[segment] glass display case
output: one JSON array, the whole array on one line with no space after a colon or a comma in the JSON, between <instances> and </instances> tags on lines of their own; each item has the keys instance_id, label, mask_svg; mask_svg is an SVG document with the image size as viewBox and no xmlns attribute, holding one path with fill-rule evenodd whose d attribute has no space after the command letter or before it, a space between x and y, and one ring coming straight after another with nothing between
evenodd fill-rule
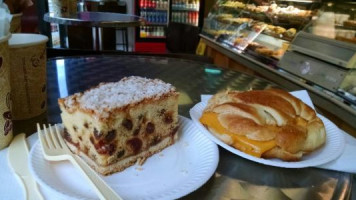
<instances>
[{"instance_id":1,"label":"glass display case","mask_svg":"<svg viewBox=\"0 0 356 200\"><path fill-rule=\"evenodd\" d=\"M356 44L356 2L339 2L335 3L333 2L326 3L319 9L318 16L314 17L310 24L305 30L305 31L316 35L333 39L350 43Z\"/></svg>"},{"instance_id":2,"label":"glass display case","mask_svg":"<svg viewBox=\"0 0 356 200\"><path fill-rule=\"evenodd\" d=\"M292 42L288 51L283 57L278 66L283 69L307 81L329 91L342 98L342 100L356 108L356 34L356 3L348 2L339 3L329 2L325 2L317 13L305 27L303 30L298 33Z\"/></svg>"},{"instance_id":3,"label":"glass display case","mask_svg":"<svg viewBox=\"0 0 356 200\"><path fill-rule=\"evenodd\" d=\"M356 110L356 12L356 3L338 2L324 2L312 0L283 0L275 1L253 0L217 0L204 22L202 35L223 46L239 55L263 63L265 67L271 67L278 71L287 72L288 76L312 86L317 90L322 90Z\"/></svg>"},{"instance_id":4,"label":"glass display case","mask_svg":"<svg viewBox=\"0 0 356 200\"><path fill-rule=\"evenodd\" d=\"M245 1L225 0L218 0L205 20L202 34L214 39L218 42L230 47L238 52L244 52L256 57L262 56L277 61L281 58L298 31L303 29L317 12L320 7L321 3L314 1L272 1L250 0Z\"/></svg>"}]
</instances>

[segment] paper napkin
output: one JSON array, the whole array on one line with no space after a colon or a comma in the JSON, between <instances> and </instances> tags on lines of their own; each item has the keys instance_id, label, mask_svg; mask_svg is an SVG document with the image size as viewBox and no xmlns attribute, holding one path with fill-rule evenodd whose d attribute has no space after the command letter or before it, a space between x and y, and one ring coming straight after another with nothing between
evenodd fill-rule
<instances>
[{"instance_id":1,"label":"paper napkin","mask_svg":"<svg viewBox=\"0 0 356 200\"><path fill-rule=\"evenodd\" d=\"M356 158L355 154L356 150L356 139L345 132L343 130L339 129L342 135L343 134L344 136L346 141L343 153L339 156L339 157L332 161L322 165L316 166L314 167L321 168L331 170L346 172L352 173L356 173ZM315 108L309 95L307 91L305 90L299 90L301 91L297 91L291 92L292 95L300 99L305 103L314 109L316 109ZM213 95L208 95L205 94L201 95L201 101L204 102L208 101L212 96Z\"/></svg>"}]
</instances>

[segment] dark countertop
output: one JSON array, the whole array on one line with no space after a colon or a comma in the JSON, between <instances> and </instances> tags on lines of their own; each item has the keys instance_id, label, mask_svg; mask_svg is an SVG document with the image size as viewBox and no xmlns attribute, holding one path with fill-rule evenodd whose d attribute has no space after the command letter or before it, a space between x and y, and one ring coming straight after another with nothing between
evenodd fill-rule
<instances>
[{"instance_id":1,"label":"dark countertop","mask_svg":"<svg viewBox=\"0 0 356 200\"><path fill-rule=\"evenodd\" d=\"M63 59L50 59L47 64L47 73L48 109L46 113L30 120L15 122L14 133L25 132L29 134L36 132L34 122L47 123L61 123L60 112L56 99L90 88L102 82L117 81L126 76L136 75L151 78L158 78L175 86L181 94L179 106L179 114L188 118L190 108L200 101L200 94L213 94L220 90L230 88L239 90L258 89L263 89L271 87L278 87L271 82L235 71L225 70L214 67L212 64L193 60L174 58L146 56L121 55L123 56L101 56L67 57ZM289 169L262 165L237 156L220 147L220 159L218 167L215 173L206 184L194 192L181 199L292 199L349 199L351 193L353 176L352 174L315 168Z\"/></svg>"}]
</instances>

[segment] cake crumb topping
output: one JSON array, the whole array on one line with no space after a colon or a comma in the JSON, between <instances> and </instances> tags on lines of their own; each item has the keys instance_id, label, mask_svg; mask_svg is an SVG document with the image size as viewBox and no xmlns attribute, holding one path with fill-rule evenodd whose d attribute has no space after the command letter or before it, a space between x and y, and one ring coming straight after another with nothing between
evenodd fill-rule
<instances>
[{"instance_id":1,"label":"cake crumb topping","mask_svg":"<svg viewBox=\"0 0 356 200\"><path fill-rule=\"evenodd\" d=\"M65 99L65 104L70 107L73 106L75 101L79 103L80 107L83 109L89 109L102 114L113 109L122 107L130 104L134 104L139 102L147 98L158 98L167 93L176 91L174 87L170 84L162 81L158 79L151 79L135 76L129 76L131 77L126 77L117 82L113 82L101 84L99 86L86 91L83 93L77 93Z\"/></svg>"}]
</instances>

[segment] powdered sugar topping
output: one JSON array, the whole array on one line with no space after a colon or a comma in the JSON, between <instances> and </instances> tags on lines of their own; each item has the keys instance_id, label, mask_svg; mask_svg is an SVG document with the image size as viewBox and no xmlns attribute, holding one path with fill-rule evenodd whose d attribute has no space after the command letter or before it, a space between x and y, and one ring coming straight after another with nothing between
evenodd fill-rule
<instances>
[{"instance_id":1,"label":"powdered sugar topping","mask_svg":"<svg viewBox=\"0 0 356 200\"><path fill-rule=\"evenodd\" d=\"M141 77L135 76L127 77L122 79L118 82L108 83L102 84L95 88L89 90L83 93L83 95L76 94L77 96L77 100L81 108L86 109L94 110L96 113L100 113L105 115L106 111L110 111L110 110L139 102L146 98L158 98L164 94L170 92L174 92L175 88L170 84L164 82L158 79L149 79ZM66 104L72 104L72 98L68 98L66 101Z\"/></svg>"}]
</instances>

